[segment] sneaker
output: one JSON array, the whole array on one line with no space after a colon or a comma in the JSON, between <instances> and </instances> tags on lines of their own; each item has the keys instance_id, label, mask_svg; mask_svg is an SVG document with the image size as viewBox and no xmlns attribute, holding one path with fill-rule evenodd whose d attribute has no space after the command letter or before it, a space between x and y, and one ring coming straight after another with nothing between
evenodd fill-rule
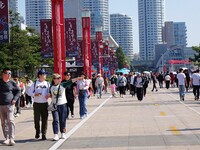
<instances>
[{"instance_id":1,"label":"sneaker","mask_svg":"<svg viewBox=\"0 0 200 150\"><path fill-rule=\"evenodd\" d=\"M42 140L47 140L46 135L43 134L42 136Z\"/></svg>"},{"instance_id":2,"label":"sneaker","mask_svg":"<svg viewBox=\"0 0 200 150\"><path fill-rule=\"evenodd\" d=\"M74 115L71 115L72 118L74 118Z\"/></svg>"},{"instance_id":3,"label":"sneaker","mask_svg":"<svg viewBox=\"0 0 200 150\"><path fill-rule=\"evenodd\" d=\"M58 141L59 139L59 138L58 134L55 134L53 140L54 141Z\"/></svg>"},{"instance_id":4,"label":"sneaker","mask_svg":"<svg viewBox=\"0 0 200 150\"><path fill-rule=\"evenodd\" d=\"M10 143L10 139L6 139L5 142L4 140L2 144L7 145L11 144Z\"/></svg>"},{"instance_id":5,"label":"sneaker","mask_svg":"<svg viewBox=\"0 0 200 150\"><path fill-rule=\"evenodd\" d=\"M66 139L66 134L64 133L61 134L61 139Z\"/></svg>"},{"instance_id":6,"label":"sneaker","mask_svg":"<svg viewBox=\"0 0 200 150\"><path fill-rule=\"evenodd\" d=\"M9 144L10 146L14 146L15 144L15 143L14 139L10 139L10 143Z\"/></svg>"},{"instance_id":7,"label":"sneaker","mask_svg":"<svg viewBox=\"0 0 200 150\"><path fill-rule=\"evenodd\" d=\"M16 112L15 117L19 117L19 115L21 114L17 113Z\"/></svg>"},{"instance_id":8,"label":"sneaker","mask_svg":"<svg viewBox=\"0 0 200 150\"><path fill-rule=\"evenodd\" d=\"M83 119L84 117L85 116L81 116L80 119Z\"/></svg>"},{"instance_id":9,"label":"sneaker","mask_svg":"<svg viewBox=\"0 0 200 150\"><path fill-rule=\"evenodd\" d=\"M184 101L184 95L182 98L182 101Z\"/></svg>"},{"instance_id":10,"label":"sneaker","mask_svg":"<svg viewBox=\"0 0 200 150\"><path fill-rule=\"evenodd\" d=\"M88 113L87 114L86 112L85 117L88 117Z\"/></svg>"}]
</instances>

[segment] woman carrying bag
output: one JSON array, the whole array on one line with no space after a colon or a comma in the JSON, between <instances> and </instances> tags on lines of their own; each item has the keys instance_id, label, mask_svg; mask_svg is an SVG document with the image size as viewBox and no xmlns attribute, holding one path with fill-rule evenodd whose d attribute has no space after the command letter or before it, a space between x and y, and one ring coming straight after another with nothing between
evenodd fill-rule
<instances>
[{"instance_id":1,"label":"woman carrying bag","mask_svg":"<svg viewBox=\"0 0 200 150\"><path fill-rule=\"evenodd\" d=\"M66 102L67 104L65 93L65 89L61 84L61 77L59 74L55 73L56 74L53 74L52 84L50 88L50 96L52 99L51 104L50 104L48 109L51 111L52 111L53 122L52 123L53 128L54 136L53 140L55 141L59 140L58 132L60 127L61 137L63 139L67 138L66 137L65 133L66 131L66 123L67 111ZM54 106L53 109L52 108L51 110L52 106Z\"/></svg>"}]
</instances>

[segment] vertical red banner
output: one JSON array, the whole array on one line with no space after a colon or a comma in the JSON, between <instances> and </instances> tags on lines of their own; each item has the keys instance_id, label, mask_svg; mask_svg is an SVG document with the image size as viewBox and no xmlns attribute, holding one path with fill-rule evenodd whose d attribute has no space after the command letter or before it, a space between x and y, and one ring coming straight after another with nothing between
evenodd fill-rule
<instances>
[{"instance_id":1,"label":"vertical red banner","mask_svg":"<svg viewBox=\"0 0 200 150\"><path fill-rule=\"evenodd\" d=\"M98 48L99 50L99 45L97 40L91 40L91 55L92 65L96 67L95 68L97 67L98 69L99 61L99 55Z\"/></svg>"},{"instance_id":2,"label":"vertical red banner","mask_svg":"<svg viewBox=\"0 0 200 150\"><path fill-rule=\"evenodd\" d=\"M78 40L77 44L77 48L78 54L75 58L76 60L76 65L79 66L83 66L84 65L83 61L83 57L82 46L82 40Z\"/></svg>"},{"instance_id":3,"label":"vertical red banner","mask_svg":"<svg viewBox=\"0 0 200 150\"><path fill-rule=\"evenodd\" d=\"M99 32L96 32L96 39L98 42L98 46L99 44L98 49L98 57L99 55L98 60L99 58L98 72L101 74L103 74L103 56L102 58L103 54L102 56L103 52L103 36L101 31L97 31Z\"/></svg>"},{"instance_id":4,"label":"vertical red banner","mask_svg":"<svg viewBox=\"0 0 200 150\"><path fill-rule=\"evenodd\" d=\"M0 0L0 44L5 43L9 43L9 24L8 20L9 22L8 15L9 17L8 12L8 0Z\"/></svg>"},{"instance_id":5,"label":"vertical red banner","mask_svg":"<svg viewBox=\"0 0 200 150\"><path fill-rule=\"evenodd\" d=\"M66 18L65 21L65 34L66 40L65 38L66 48L66 56L69 57L76 57L78 55L77 46L77 31L76 18Z\"/></svg>"},{"instance_id":6,"label":"vertical red banner","mask_svg":"<svg viewBox=\"0 0 200 150\"><path fill-rule=\"evenodd\" d=\"M82 44L84 60L84 73L91 78L91 58L90 43L90 17L82 17L82 30L83 42Z\"/></svg>"},{"instance_id":7,"label":"vertical red banner","mask_svg":"<svg viewBox=\"0 0 200 150\"><path fill-rule=\"evenodd\" d=\"M41 20L40 21L40 27L41 33L40 31L41 37L41 53L43 58L53 58L53 49L52 34L52 23L51 19L43 19Z\"/></svg>"}]
</instances>

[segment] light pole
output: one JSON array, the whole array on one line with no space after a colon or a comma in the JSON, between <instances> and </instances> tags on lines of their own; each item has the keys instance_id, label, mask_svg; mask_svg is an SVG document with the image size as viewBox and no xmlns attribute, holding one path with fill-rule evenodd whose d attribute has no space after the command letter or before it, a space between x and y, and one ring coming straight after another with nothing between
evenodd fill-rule
<instances>
[{"instance_id":1,"label":"light pole","mask_svg":"<svg viewBox=\"0 0 200 150\"><path fill-rule=\"evenodd\" d=\"M59 73L63 78L64 76L63 74L66 69L66 53L65 49L64 34L64 0L52 0L52 16L53 34L53 39L54 57L54 71L55 73Z\"/></svg>"}]
</instances>

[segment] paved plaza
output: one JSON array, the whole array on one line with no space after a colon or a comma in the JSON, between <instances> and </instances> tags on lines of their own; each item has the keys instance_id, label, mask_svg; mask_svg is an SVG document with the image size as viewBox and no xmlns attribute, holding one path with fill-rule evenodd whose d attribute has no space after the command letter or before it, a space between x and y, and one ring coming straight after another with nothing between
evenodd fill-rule
<instances>
[{"instance_id":1,"label":"paved plaza","mask_svg":"<svg viewBox=\"0 0 200 150\"><path fill-rule=\"evenodd\" d=\"M35 132L33 121L33 113L32 108L23 108L20 116L15 119L16 127L16 138L15 136L16 145L12 147L10 146L5 146L1 145L0 149L21 150L44 150L48 149L52 150L56 149L63 150L137 150L200 150L200 101L195 101L191 89L186 95L184 102L179 101L178 88L164 89L159 89L158 92L151 92L152 85L149 85L147 94L141 102L127 93L124 98L117 97L112 99L111 94L104 94L101 100L93 96L88 100L87 105L89 116L81 120L78 114L79 108L78 101L75 102L75 119L68 118L67 123L67 139L61 139L58 141L53 141L52 120L51 113L49 113L48 131L47 135L48 141L34 140ZM4 140L3 135L1 130L0 138L1 142Z\"/></svg>"}]
</instances>

